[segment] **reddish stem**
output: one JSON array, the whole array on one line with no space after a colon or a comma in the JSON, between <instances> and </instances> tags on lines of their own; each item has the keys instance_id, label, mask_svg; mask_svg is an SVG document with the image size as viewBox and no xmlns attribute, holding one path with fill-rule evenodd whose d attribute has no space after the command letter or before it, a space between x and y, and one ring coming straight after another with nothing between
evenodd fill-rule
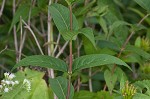
<instances>
[{"instance_id":1,"label":"reddish stem","mask_svg":"<svg viewBox=\"0 0 150 99\"><path fill-rule=\"evenodd\" d=\"M70 40L69 47L70 51L69 62L68 72L69 76L68 82L68 86L66 99L69 99L71 86L71 81L72 67L72 63L73 59L72 54L72 40ZM73 28L72 23L73 23L72 16L72 7L70 4L69 8L70 12L70 31L72 31L72 26Z\"/></svg>"}]
</instances>

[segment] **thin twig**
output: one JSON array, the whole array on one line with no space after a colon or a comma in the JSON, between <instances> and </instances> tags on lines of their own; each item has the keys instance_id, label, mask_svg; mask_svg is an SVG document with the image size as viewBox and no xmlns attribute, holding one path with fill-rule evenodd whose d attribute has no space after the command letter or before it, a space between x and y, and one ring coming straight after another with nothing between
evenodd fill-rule
<instances>
[{"instance_id":1,"label":"thin twig","mask_svg":"<svg viewBox=\"0 0 150 99\"><path fill-rule=\"evenodd\" d=\"M59 52L56 56L57 59L60 55L61 55L68 44L70 42L66 42L63 46Z\"/></svg>"},{"instance_id":2,"label":"thin twig","mask_svg":"<svg viewBox=\"0 0 150 99\"><path fill-rule=\"evenodd\" d=\"M77 56L80 57L80 50L82 46L82 42L79 42L79 38L77 38ZM78 75L77 84L77 91L78 93L80 89L80 85L83 83L80 81L80 75Z\"/></svg>"},{"instance_id":3,"label":"thin twig","mask_svg":"<svg viewBox=\"0 0 150 99\"><path fill-rule=\"evenodd\" d=\"M61 36L59 32L57 39L56 45L52 54L54 57L56 50L57 50L60 39Z\"/></svg>"},{"instance_id":4,"label":"thin twig","mask_svg":"<svg viewBox=\"0 0 150 99\"><path fill-rule=\"evenodd\" d=\"M6 0L3 0L2 5L0 11L0 19L3 13L4 8Z\"/></svg>"},{"instance_id":5,"label":"thin twig","mask_svg":"<svg viewBox=\"0 0 150 99\"><path fill-rule=\"evenodd\" d=\"M42 33L31 23L31 26L34 30L36 32L42 37L43 37L47 36Z\"/></svg>"},{"instance_id":6,"label":"thin twig","mask_svg":"<svg viewBox=\"0 0 150 99\"><path fill-rule=\"evenodd\" d=\"M6 50L7 48L7 44L4 49L0 51L0 54Z\"/></svg>"},{"instance_id":7,"label":"thin twig","mask_svg":"<svg viewBox=\"0 0 150 99\"><path fill-rule=\"evenodd\" d=\"M22 22L26 25L25 28L27 28L30 32L34 38L39 49L42 55L44 55L44 54L40 45L34 33L28 24L22 19Z\"/></svg>"},{"instance_id":8,"label":"thin twig","mask_svg":"<svg viewBox=\"0 0 150 99\"><path fill-rule=\"evenodd\" d=\"M18 47L18 43L16 29L16 25L14 25L13 29L14 39L14 43L16 56L16 62L17 64L19 59L18 58L18 49L19 51ZM16 0L13 0L13 16L15 16L16 8Z\"/></svg>"},{"instance_id":9,"label":"thin twig","mask_svg":"<svg viewBox=\"0 0 150 99\"><path fill-rule=\"evenodd\" d=\"M18 61L22 60L21 59L22 51L24 44L26 36L26 32L25 30L23 35L22 21L22 18L20 16L20 34L21 32L20 39L20 45L19 49L18 58L19 60Z\"/></svg>"},{"instance_id":10,"label":"thin twig","mask_svg":"<svg viewBox=\"0 0 150 99\"><path fill-rule=\"evenodd\" d=\"M31 4L28 17L28 24L30 27L31 19L32 8L34 5L35 1L33 0L31 0Z\"/></svg>"},{"instance_id":11,"label":"thin twig","mask_svg":"<svg viewBox=\"0 0 150 99\"><path fill-rule=\"evenodd\" d=\"M41 29L43 34L41 35L46 35L46 33L44 28L43 17L41 13L40 18Z\"/></svg>"}]
</instances>

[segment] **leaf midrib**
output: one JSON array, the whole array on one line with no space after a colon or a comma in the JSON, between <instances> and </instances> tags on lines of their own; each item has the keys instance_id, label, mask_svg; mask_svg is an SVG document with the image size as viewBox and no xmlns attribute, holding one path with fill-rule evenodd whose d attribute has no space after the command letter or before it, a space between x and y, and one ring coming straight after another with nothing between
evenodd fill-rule
<instances>
[{"instance_id":1,"label":"leaf midrib","mask_svg":"<svg viewBox=\"0 0 150 99\"><path fill-rule=\"evenodd\" d=\"M57 79L55 80L58 82L58 86L59 85L61 90L63 94L64 99L66 98L65 93L64 95L63 88L62 89L61 85Z\"/></svg>"},{"instance_id":2,"label":"leaf midrib","mask_svg":"<svg viewBox=\"0 0 150 99\"><path fill-rule=\"evenodd\" d=\"M68 31L69 27L67 25L66 21L65 20L59 11L59 10L54 7L54 9L58 12L62 19Z\"/></svg>"}]
</instances>

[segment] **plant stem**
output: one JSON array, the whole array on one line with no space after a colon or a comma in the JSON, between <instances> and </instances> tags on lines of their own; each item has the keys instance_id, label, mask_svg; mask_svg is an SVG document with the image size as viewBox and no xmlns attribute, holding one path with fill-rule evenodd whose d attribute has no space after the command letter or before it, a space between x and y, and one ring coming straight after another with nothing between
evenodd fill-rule
<instances>
[{"instance_id":1,"label":"plant stem","mask_svg":"<svg viewBox=\"0 0 150 99\"><path fill-rule=\"evenodd\" d=\"M53 29L52 31L53 27L52 25L50 13L48 11L48 32L47 32L48 34L47 38L48 36L47 40L49 40L46 42L50 42L50 46L49 44L48 46L48 55L52 56L52 52L54 48L54 46L51 42L53 42ZM52 69L48 69L48 75L50 78L54 78L54 70ZM51 5L52 4L52 0L49 0L49 5Z\"/></svg>"},{"instance_id":2,"label":"plant stem","mask_svg":"<svg viewBox=\"0 0 150 99\"><path fill-rule=\"evenodd\" d=\"M27 23L22 19L22 21L25 25L25 29L26 27L30 32L35 40L36 43L42 55L44 55L44 54L40 45L33 31Z\"/></svg>"},{"instance_id":3,"label":"plant stem","mask_svg":"<svg viewBox=\"0 0 150 99\"><path fill-rule=\"evenodd\" d=\"M3 0L2 5L0 11L0 18L1 18L4 8L6 0Z\"/></svg>"},{"instance_id":4,"label":"plant stem","mask_svg":"<svg viewBox=\"0 0 150 99\"><path fill-rule=\"evenodd\" d=\"M89 88L90 92L93 92L92 83L92 78L91 80L92 74L92 68L89 68Z\"/></svg>"},{"instance_id":5,"label":"plant stem","mask_svg":"<svg viewBox=\"0 0 150 99\"><path fill-rule=\"evenodd\" d=\"M18 57L18 49L19 51L18 47L18 43L16 30L16 26L15 24L13 28L14 42L15 49L16 57L16 62L17 64L19 60ZM16 7L16 3L15 5L16 1L14 0L13 1L13 16L15 15Z\"/></svg>"},{"instance_id":6,"label":"plant stem","mask_svg":"<svg viewBox=\"0 0 150 99\"><path fill-rule=\"evenodd\" d=\"M67 94L66 99L69 99L71 86L71 81L72 67L72 63L73 59L72 54L72 40L70 40L69 45L70 54L69 61L68 74L69 74L68 85ZM70 15L70 31L72 31L72 20L73 22L72 17L72 5L69 5Z\"/></svg>"}]
</instances>

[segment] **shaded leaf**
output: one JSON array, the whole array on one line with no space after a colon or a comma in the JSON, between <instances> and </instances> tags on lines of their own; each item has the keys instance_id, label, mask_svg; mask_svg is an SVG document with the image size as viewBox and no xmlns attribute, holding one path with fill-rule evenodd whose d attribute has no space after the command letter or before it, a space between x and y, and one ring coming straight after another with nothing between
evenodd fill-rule
<instances>
[{"instance_id":1,"label":"shaded leaf","mask_svg":"<svg viewBox=\"0 0 150 99\"><path fill-rule=\"evenodd\" d=\"M108 34L108 30L106 22L103 17L100 17L99 19L99 23L101 26L103 30L106 35Z\"/></svg>"},{"instance_id":2,"label":"shaded leaf","mask_svg":"<svg viewBox=\"0 0 150 99\"><path fill-rule=\"evenodd\" d=\"M149 7L150 3L150 0L134 0L135 2L141 6L141 7L150 12L150 5Z\"/></svg>"},{"instance_id":3,"label":"shaded leaf","mask_svg":"<svg viewBox=\"0 0 150 99\"><path fill-rule=\"evenodd\" d=\"M68 84L68 80L66 78L60 77L58 77L53 79L51 78L49 79L50 87L51 87L53 91L56 95L58 98L59 99L66 99ZM70 95L69 99L72 99L74 94L74 89L72 85L71 84Z\"/></svg>"},{"instance_id":4,"label":"shaded leaf","mask_svg":"<svg viewBox=\"0 0 150 99\"><path fill-rule=\"evenodd\" d=\"M96 95L95 98L93 98L93 99L114 99L114 96L113 95L110 95L110 93L108 91L101 91L96 93ZM92 98L91 99L92 99Z\"/></svg>"},{"instance_id":5,"label":"shaded leaf","mask_svg":"<svg viewBox=\"0 0 150 99\"><path fill-rule=\"evenodd\" d=\"M130 25L130 24L124 21L116 21L110 26L109 35L112 35L113 31L119 27L119 26Z\"/></svg>"},{"instance_id":6,"label":"shaded leaf","mask_svg":"<svg viewBox=\"0 0 150 99\"><path fill-rule=\"evenodd\" d=\"M126 46L126 47L125 51L135 53L141 56L146 59L150 59L150 54L139 48L131 45L130 45Z\"/></svg>"},{"instance_id":7,"label":"shaded leaf","mask_svg":"<svg viewBox=\"0 0 150 99\"><path fill-rule=\"evenodd\" d=\"M96 94L96 93L91 92L89 91L81 90L80 92L76 92L73 98L74 99L93 99Z\"/></svg>"},{"instance_id":8,"label":"shaded leaf","mask_svg":"<svg viewBox=\"0 0 150 99\"><path fill-rule=\"evenodd\" d=\"M29 65L34 66L38 66L47 68L51 68L55 70L64 71L62 72L67 72L67 64L63 61L59 59L49 56L43 55L32 55L34 56L29 56L23 59L18 63L14 66L12 70L13 70L18 67L23 66L31 66Z\"/></svg>"},{"instance_id":9,"label":"shaded leaf","mask_svg":"<svg viewBox=\"0 0 150 99\"><path fill-rule=\"evenodd\" d=\"M84 28L80 30L79 29L79 34L83 34L86 38L88 38L90 42L91 42L94 47L97 46L95 44L95 40L93 32L94 31L90 28Z\"/></svg>"},{"instance_id":10,"label":"shaded leaf","mask_svg":"<svg viewBox=\"0 0 150 99\"><path fill-rule=\"evenodd\" d=\"M117 80L117 75L113 74L112 76L112 72L108 70L107 69L104 73L104 77L107 85L110 92L111 93L112 93L112 89L113 90Z\"/></svg>"}]
</instances>

